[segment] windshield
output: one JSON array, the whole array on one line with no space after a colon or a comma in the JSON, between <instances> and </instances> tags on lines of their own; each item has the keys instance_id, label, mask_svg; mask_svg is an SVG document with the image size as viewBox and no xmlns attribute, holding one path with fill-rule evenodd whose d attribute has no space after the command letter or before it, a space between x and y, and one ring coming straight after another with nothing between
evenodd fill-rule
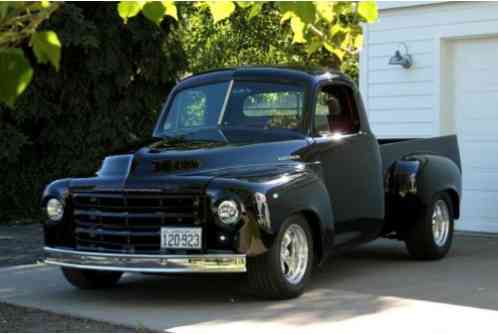
<instances>
[{"instance_id":1,"label":"windshield","mask_svg":"<svg viewBox=\"0 0 498 334\"><path fill-rule=\"evenodd\" d=\"M303 117L303 109L304 87L299 85L263 82L235 81L231 90L229 82L214 83L185 89L177 93L173 99L166 118L160 128L163 134L182 132L190 132L207 128L239 128L267 130L272 129L282 129L293 131L299 131Z\"/></svg>"}]
</instances>

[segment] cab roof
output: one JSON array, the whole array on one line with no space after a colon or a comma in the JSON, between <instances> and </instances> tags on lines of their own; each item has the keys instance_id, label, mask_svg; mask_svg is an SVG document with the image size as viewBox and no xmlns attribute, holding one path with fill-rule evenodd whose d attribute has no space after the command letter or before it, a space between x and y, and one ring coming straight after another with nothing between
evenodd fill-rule
<instances>
[{"instance_id":1,"label":"cab roof","mask_svg":"<svg viewBox=\"0 0 498 334\"><path fill-rule=\"evenodd\" d=\"M215 81L228 81L234 79L286 81L299 81L310 84L314 84L324 80L333 80L353 82L348 76L336 70L328 69L319 67L303 66L274 66L253 65L229 68L216 69L189 76L178 83L176 89L192 86Z\"/></svg>"}]
</instances>

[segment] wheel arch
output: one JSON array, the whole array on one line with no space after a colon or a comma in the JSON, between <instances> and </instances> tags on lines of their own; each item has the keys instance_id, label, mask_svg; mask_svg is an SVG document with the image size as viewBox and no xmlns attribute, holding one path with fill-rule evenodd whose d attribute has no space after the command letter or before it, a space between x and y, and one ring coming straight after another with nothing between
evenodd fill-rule
<instances>
[{"instance_id":1,"label":"wheel arch","mask_svg":"<svg viewBox=\"0 0 498 334\"><path fill-rule=\"evenodd\" d=\"M460 217L460 197L456 190L452 189L447 189L443 191L448 194L450 198L452 206L453 214L455 219L459 219Z\"/></svg>"},{"instance_id":2,"label":"wheel arch","mask_svg":"<svg viewBox=\"0 0 498 334\"><path fill-rule=\"evenodd\" d=\"M324 258L324 253L320 218L317 213L309 209L304 209L300 213L305 219L310 227L312 233L313 243L313 250L316 257L318 261L316 262L321 262Z\"/></svg>"},{"instance_id":3,"label":"wheel arch","mask_svg":"<svg viewBox=\"0 0 498 334\"><path fill-rule=\"evenodd\" d=\"M299 178L294 180L293 184L286 184L279 187L271 189L266 195L268 199L269 209L271 220L271 234L276 235L280 230L281 226L286 219L292 215L299 214L303 216L309 224L312 230L315 242L318 248L314 249L321 259L325 258L328 254L332 252L334 242L335 230L335 223L333 212L329 198L329 194L322 180L314 173L303 173Z\"/></svg>"}]
</instances>

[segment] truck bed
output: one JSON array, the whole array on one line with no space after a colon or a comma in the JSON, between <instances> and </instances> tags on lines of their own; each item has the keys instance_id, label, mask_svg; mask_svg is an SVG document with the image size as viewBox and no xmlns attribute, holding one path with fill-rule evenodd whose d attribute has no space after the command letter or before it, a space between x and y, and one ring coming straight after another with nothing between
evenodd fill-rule
<instances>
[{"instance_id":1,"label":"truck bed","mask_svg":"<svg viewBox=\"0 0 498 334\"><path fill-rule=\"evenodd\" d=\"M384 173L396 161L408 155L412 155L418 153L429 153L446 157L453 161L461 171L461 164L458 146L457 137L456 135L448 135L450 136L445 136L422 139L378 139L383 163L383 169Z\"/></svg>"}]
</instances>

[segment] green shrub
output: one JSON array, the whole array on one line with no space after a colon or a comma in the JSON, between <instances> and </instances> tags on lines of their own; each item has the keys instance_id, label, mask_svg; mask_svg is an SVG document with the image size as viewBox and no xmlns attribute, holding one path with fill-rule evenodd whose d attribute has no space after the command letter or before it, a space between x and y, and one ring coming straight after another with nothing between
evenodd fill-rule
<instances>
[{"instance_id":1,"label":"green shrub","mask_svg":"<svg viewBox=\"0 0 498 334\"><path fill-rule=\"evenodd\" d=\"M165 19L159 28L140 15L130 20L126 26L118 16L115 3L101 4L97 3L87 4L66 3L44 24L46 28L56 31L63 45L60 71L56 73L50 65L35 65L35 78L26 92L18 99L14 111L0 105L0 220L16 217L32 217L40 214L39 201L42 190L47 183L58 178L89 175L96 170L101 160L107 153L124 145L135 139L150 136L161 105L178 77L186 68L185 58L176 34L170 33L174 21ZM33 57L29 48L25 48L26 54Z\"/></svg>"}]
</instances>

